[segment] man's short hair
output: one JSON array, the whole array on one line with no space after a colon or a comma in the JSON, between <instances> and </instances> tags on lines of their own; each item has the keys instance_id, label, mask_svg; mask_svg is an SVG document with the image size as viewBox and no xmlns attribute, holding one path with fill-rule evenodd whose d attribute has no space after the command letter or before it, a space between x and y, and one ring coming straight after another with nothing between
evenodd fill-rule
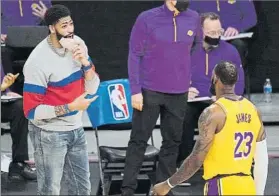
<instances>
[{"instance_id":1,"label":"man's short hair","mask_svg":"<svg viewBox=\"0 0 279 196\"><path fill-rule=\"evenodd\" d=\"M201 16L201 25L203 26L204 25L204 21L207 19L212 20L220 20L220 16L217 14L213 12L208 12L206 13L202 13Z\"/></svg>"},{"instance_id":2,"label":"man's short hair","mask_svg":"<svg viewBox=\"0 0 279 196\"><path fill-rule=\"evenodd\" d=\"M232 62L226 61L222 61L216 65L214 69L214 74L215 72L216 77L220 79L223 85L227 85L231 86L235 85L238 79L238 71L236 66Z\"/></svg>"},{"instance_id":3,"label":"man's short hair","mask_svg":"<svg viewBox=\"0 0 279 196\"><path fill-rule=\"evenodd\" d=\"M69 16L71 16L71 12L70 11L66 6L62 5L54 5L48 9L45 15L44 19L47 26L51 25L55 25L60 19Z\"/></svg>"}]
</instances>

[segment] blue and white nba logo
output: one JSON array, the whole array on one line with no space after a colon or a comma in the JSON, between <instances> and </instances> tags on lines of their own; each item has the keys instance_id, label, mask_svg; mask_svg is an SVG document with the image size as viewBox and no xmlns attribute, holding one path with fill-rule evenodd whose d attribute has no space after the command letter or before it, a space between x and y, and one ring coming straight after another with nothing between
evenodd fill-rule
<instances>
[{"instance_id":1,"label":"blue and white nba logo","mask_svg":"<svg viewBox=\"0 0 279 196\"><path fill-rule=\"evenodd\" d=\"M129 118L129 110L126 97L125 89L123 85L121 84L112 84L108 86L108 91L110 99L110 101L113 117L116 120L125 120Z\"/></svg>"}]
</instances>

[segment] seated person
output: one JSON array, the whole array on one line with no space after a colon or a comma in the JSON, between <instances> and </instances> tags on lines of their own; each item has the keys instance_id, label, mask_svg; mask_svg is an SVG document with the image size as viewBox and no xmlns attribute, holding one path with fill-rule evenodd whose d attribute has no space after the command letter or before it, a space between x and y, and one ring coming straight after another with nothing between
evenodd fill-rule
<instances>
[{"instance_id":1,"label":"seated person","mask_svg":"<svg viewBox=\"0 0 279 196\"><path fill-rule=\"evenodd\" d=\"M30 1L26 1L20 0L22 1L2 1L1 4L1 44L6 42L7 36L7 32L8 26L32 26L43 25L44 23L43 21L44 15L47 9L51 4L50 0L39 1L37 0ZM2 64L4 68L6 74L9 73L14 73L22 70L14 70L13 65L14 60L22 60L27 59L33 48L25 48L24 50L7 47L1 47L1 55ZM23 82L22 74L16 82L11 88L18 93L22 94L22 85L18 84L18 82Z\"/></svg>"},{"instance_id":2,"label":"seated person","mask_svg":"<svg viewBox=\"0 0 279 196\"><path fill-rule=\"evenodd\" d=\"M238 34L242 32L246 32L256 25L257 21L257 17L253 1L251 0L203 0L205 1L199 0L191 0L189 7L194 10L201 14L208 12L215 12L220 16L222 25L225 30L224 35L225 37L229 36L233 36ZM229 42L234 45L237 49L241 57L243 65L247 51L247 39L234 39Z\"/></svg>"},{"instance_id":3,"label":"seated person","mask_svg":"<svg viewBox=\"0 0 279 196\"><path fill-rule=\"evenodd\" d=\"M219 16L214 13L206 13L201 15L201 20L204 40L203 43L203 47L198 48L193 51L191 60L192 66L192 81L191 86L189 89L188 100L192 99L196 97L211 97L210 89L212 72L216 64L222 61L230 61L237 66L238 70L239 76L238 82L236 84L235 91L237 95L242 95L244 91L244 72L241 64L241 60L238 52L235 47L228 43L224 41L220 40L220 36L222 35L224 31L222 28ZM194 144L194 131L197 126L198 119L201 113L204 109L210 105L210 102L200 102L188 102L186 112L183 128L182 142L179 149L179 153L177 161L178 167L191 152Z\"/></svg>"},{"instance_id":4,"label":"seated person","mask_svg":"<svg viewBox=\"0 0 279 196\"><path fill-rule=\"evenodd\" d=\"M24 161L29 160L28 153L28 121L25 117L23 111L23 103L22 99L17 99L16 101L12 101L7 103L1 103L1 114L2 114L1 118L2 122L10 122L12 143L12 162L10 163L8 176L9 180L13 181L24 180L24 179L31 180L36 180L36 171L33 171L27 163ZM10 73L6 75L4 75L3 69L1 64L1 95L6 94L15 97L19 95L10 91L9 88L14 82L19 75L14 75Z\"/></svg>"}]
</instances>

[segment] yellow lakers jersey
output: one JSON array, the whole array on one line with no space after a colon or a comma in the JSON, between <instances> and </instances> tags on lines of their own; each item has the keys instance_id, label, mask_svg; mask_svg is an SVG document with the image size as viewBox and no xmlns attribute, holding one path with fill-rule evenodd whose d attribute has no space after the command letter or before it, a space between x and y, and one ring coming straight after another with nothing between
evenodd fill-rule
<instances>
[{"instance_id":1,"label":"yellow lakers jersey","mask_svg":"<svg viewBox=\"0 0 279 196\"><path fill-rule=\"evenodd\" d=\"M251 167L254 155L257 137L260 130L261 124L257 111L255 107L251 102L244 98L237 101L230 100L225 98L221 98L214 103L218 105L223 109L226 114L226 120L223 128L220 132L216 133L214 138L213 143L205 159L204 164L204 174L203 178L206 180L210 179L218 175L222 175L231 174L241 173L249 175L251 174Z\"/></svg>"}]
</instances>

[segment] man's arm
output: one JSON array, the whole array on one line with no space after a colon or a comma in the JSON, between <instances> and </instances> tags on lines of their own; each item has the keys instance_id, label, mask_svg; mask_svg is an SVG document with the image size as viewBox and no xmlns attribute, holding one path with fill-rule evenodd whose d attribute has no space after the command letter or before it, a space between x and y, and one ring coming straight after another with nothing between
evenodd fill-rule
<instances>
[{"instance_id":1,"label":"man's arm","mask_svg":"<svg viewBox=\"0 0 279 196\"><path fill-rule=\"evenodd\" d=\"M235 28L240 32L244 32L255 26L257 23L257 17L255 8L253 0L246 0L242 1L238 1L235 3L238 3L238 6L242 15L241 14L239 23L235 24L234 24L231 26Z\"/></svg>"},{"instance_id":2,"label":"man's arm","mask_svg":"<svg viewBox=\"0 0 279 196\"><path fill-rule=\"evenodd\" d=\"M90 66L91 68L87 70L84 71L85 85L85 91L92 95L96 93L98 89L100 82L99 76L98 75L95 71L95 66L91 60L90 58L89 60L89 64L84 66Z\"/></svg>"},{"instance_id":3,"label":"man's arm","mask_svg":"<svg viewBox=\"0 0 279 196\"><path fill-rule=\"evenodd\" d=\"M100 82L99 76L96 72L95 70L95 66L91 58L88 54L88 49L85 43L81 38L77 37L77 39L80 39L81 44L84 48L86 57L87 59L82 66L83 71L84 73L85 87L85 91L92 95L96 93L98 89Z\"/></svg>"},{"instance_id":4,"label":"man's arm","mask_svg":"<svg viewBox=\"0 0 279 196\"><path fill-rule=\"evenodd\" d=\"M128 66L128 70L129 80L131 88L131 91L132 95L136 94L141 93L140 76L140 62L141 58L144 54L145 45L147 40L147 28L146 24L142 15L140 15L137 19L132 29L132 30L129 43Z\"/></svg>"},{"instance_id":5,"label":"man's arm","mask_svg":"<svg viewBox=\"0 0 279 196\"><path fill-rule=\"evenodd\" d=\"M64 115L71 112L70 111L67 105L52 106L43 104L44 99L47 87L48 79L48 77L46 73L42 70L39 67L35 66L28 65L28 59L25 65L23 72L25 77L23 93L23 105L24 113L27 119L34 119L36 120L49 119Z\"/></svg>"},{"instance_id":6,"label":"man's arm","mask_svg":"<svg viewBox=\"0 0 279 196\"><path fill-rule=\"evenodd\" d=\"M254 159L255 160L254 171L254 179L256 187L256 195L264 195L264 192L267 179L268 169L268 156L266 140L266 134L262 120L260 112L258 110L258 114L261 122L261 125L258 137L257 139L256 148Z\"/></svg>"},{"instance_id":7,"label":"man's arm","mask_svg":"<svg viewBox=\"0 0 279 196\"><path fill-rule=\"evenodd\" d=\"M203 35L201 23L200 17L198 17L198 19L196 23L197 23L196 34L191 50L191 54L196 50L200 49L202 47L203 39Z\"/></svg>"},{"instance_id":8,"label":"man's arm","mask_svg":"<svg viewBox=\"0 0 279 196\"><path fill-rule=\"evenodd\" d=\"M216 105L212 105L204 110L199 119L198 123L199 133L199 137L190 156L185 160L177 172L169 179L169 183L173 186L179 185L181 183L188 179L195 174L202 165L209 150L212 144L217 126L217 120L215 110Z\"/></svg>"}]
</instances>

